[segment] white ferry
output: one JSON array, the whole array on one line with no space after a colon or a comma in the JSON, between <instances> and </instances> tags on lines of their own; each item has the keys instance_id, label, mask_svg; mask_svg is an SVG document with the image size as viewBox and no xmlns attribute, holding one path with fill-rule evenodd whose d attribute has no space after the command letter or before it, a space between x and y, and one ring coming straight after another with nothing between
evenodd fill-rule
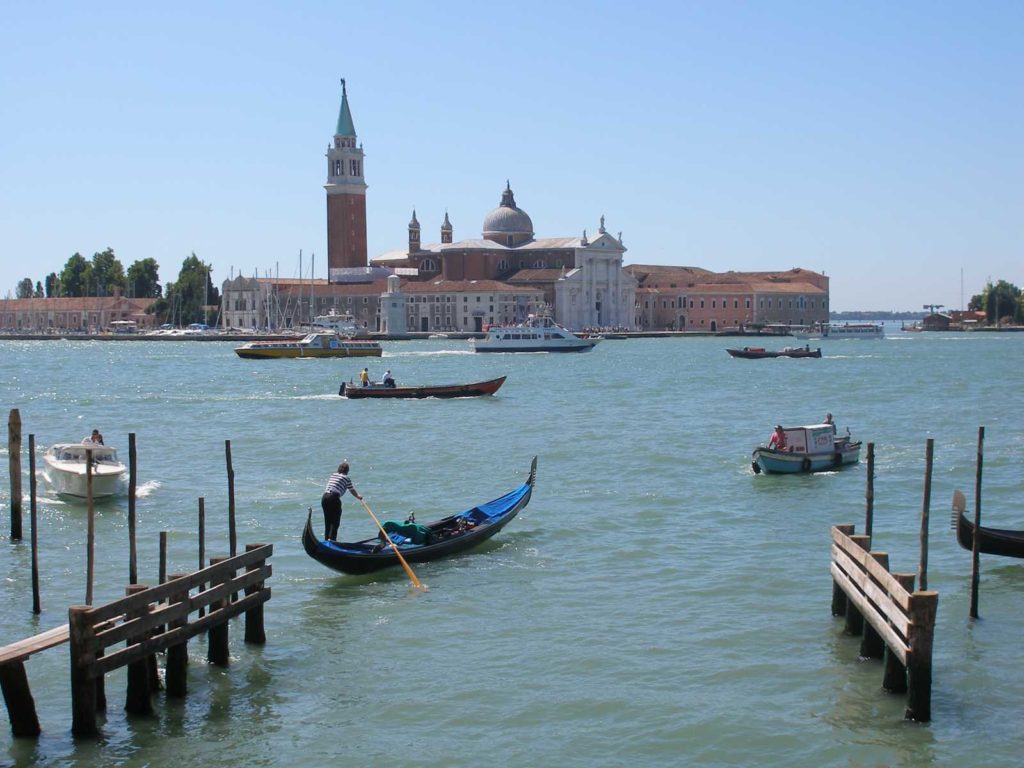
<instances>
[{"instance_id":1,"label":"white ferry","mask_svg":"<svg viewBox=\"0 0 1024 768\"><path fill-rule=\"evenodd\" d=\"M880 323L828 323L813 327L804 332L794 334L798 339L819 339L823 338L836 339L847 339L851 338L866 339L884 338L884 325Z\"/></svg>"},{"instance_id":2,"label":"white ferry","mask_svg":"<svg viewBox=\"0 0 1024 768\"><path fill-rule=\"evenodd\" d=\"M535 315L529 315L525 323L513 326L497 326L489 328L485 339L472 339L474 352L585 352L593 348L601 339L600 337L581 337L558 325L549 317L539 317Z\"/></svg>"}]
</instances>

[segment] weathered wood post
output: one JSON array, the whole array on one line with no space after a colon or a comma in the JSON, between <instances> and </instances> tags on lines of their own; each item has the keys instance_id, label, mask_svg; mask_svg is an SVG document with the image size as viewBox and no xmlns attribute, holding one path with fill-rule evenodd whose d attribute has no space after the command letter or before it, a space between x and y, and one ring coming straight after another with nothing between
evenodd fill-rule
<instances>
[{"instance_id":1,"label":"weathered wood post","mask_svg":"<svg viewBox=\"0 0 1024 768\"><path fill-rule=\"evenodd\" d=\"M15 661L0 666L0 686L9 716L13 737L37 737L41 730L23 662Z\"/></svg>"},{"instance_id":2,"label":"weathered wood post","mask_svg":"<svg viewBox=\"0 0 1024 768\"><path fill-rule=\"evenodd\" d=\"M934 438L928 438L926 442L926 460L925 477L920 535L920 560L918 581L921 590L927 590L927 569L928 565L929 525L931 487L933 460Z\"/></svg>"},{"instance_id":3,"label":"weathered wood post","mask_svg":"<svg viewBox=\"0 0 1024 768\"><path fill-rule=\"evenodd\" d=\"M873 534L873 512L874 490L874 442L869 442L867 446L867 463L865 527L864 534L870 538Z\"/></svg>"},{"instance_id":4,"label":"weathered wood post","mask_svg":"<svg viewBox=\"0 0 1024 768\"><path fill-rule=\"evenodd\" d=\"M884 673L882 687L886 692L902 694L907 692L907 671L905 666L894 652L887 646L885 650L884 663ZM908 593L914 592L915 574L904 574L892 573L894 577Z\"/></svg>"},{"instance_id":5,"label":"weathered wood post","mask_svg":"<svg viewBox=\"0 0 1024 768\"><path fill-rule=\"evenodd\" d=\"M129 473L128 506L129 556L129 584L138 584L137 563L136 532L136 507L137 473L136 436L134 432L129 434Z\"/></svg>"},{"instance_id":6,"label":"weathered wood post","mask_svg":"<svg viewBox=\"0 0 1024 768\"><path fill-rule=\"evenodd\" d=\"M981 496L985 426L979 426L977 450L974 523L974 533L972 545L972 560L971 595L969 612L970 618L975 619L979 616L978 612L980 573L980 564L979 535L982 497Z\"/></svg>"},{"instance_id":7,"label":"weathered wood post","mask_svg":"<svg viewBox=\"0 0 1024 768\"><path fill-rule=\"evenodd\" d=\"M10 536L11 540L20 540L22 536L22 488L21 465L21 424L20 411L16 408L11 410L9 414L8 433L9 466L10 476L10 495L11 513Z\"/></svg>"},{"instance_id":8,"label":"weathered wood post","mask_svg":"<svg viewBox=\"0 0 1024 768\"><path fill-rule=\"evenodd\" d=\"M863 615L859 609L850 601L848 601L845 619L844 632L852 636L860 636L864 628L864 620ZM853 543L866 551L868 550L870 544L869 537L862 535L851 535L850 538Z\"/></svg>"},{"instance_id":9,"label":"weathered wood post","mask_svg":"<svg viewBox=\"0 0 1024 768\"><path fill-rule=\"evenodd\" d=\"M882 659L886 647L882 638L869 622L864 622L863 631L859 653L860 657L865 658ZM889 561L888 554L884 552L869 552L870 556L880 565L888 571L889 567Z\"/></svg>"},{"instance_id":10,"label":"weathered wood post","mask_svg":"<svg viewBox=\"0 0 1024 768\"><path fill-rule=\"evenodd\" d=\"M237 544L236 529L235 506L234 479L231 450L231 444L230 440L225 440L228 487L229 541L229 553L232 558L237 554L236 548Z\"/></svg>"},{"instance_id":11,"label":"weathered wood post","mask_svg":"<svg viewBox=\"0 0 1024 768\"><path fill-rule=\"evenodd\" d=\"M938 593L933 591L917 591L911 597L911 626L910 651L907 664L908 704L905 714L905 718L921 722L930 722L930 707L933 631L936 616Z\"/></svg>"},{"instance_id":12,"label":"weathered wood post","mask_svg":"<svg viewBox=\"0 0 1024 768\"><path fill-rule=\"evenodd\" d=\"M159 551L158 584L162 584L166 582L167 578L167 542L168 532L162 530L159 534ZM161 689L161 684L156 654L148 656L149 662L150 686L152 691L156 691ZM157 626L152 633L154 635L163 633L165 627L161 626Z\"/></svg>"},{"instance_id":13,"label":"weathered wood post","mask_svg":"<svg viewBox=\"0 0 1024 768\"><path fill-rule=\"evenodd\" d=\"M204 497L198 497L198 549L199 569L203 569L206 563L205 558L205 501ZM199 607L198 615L201 619L206 613L204 605ZM205 584L199 584L199 591L202 592L205 588Z\"/></svg>"},{"instance_id":14,"label":"weathered wood post","mask_svg":"<svg viewBox=\"0 0 1024 768\"><path fill-rule=\"evenodd\" d=\"M127 665L127 688L125 710L131 714L142 715L152 714L150 662L151 654L131 662ZM144 616L150 612L148 603L126 615L127 620ZM142 642L151 634L146 630L128 638L129 645ZM126 595L130 596L144 591L148 588L140 583L126 587Z\"/></svg>"},{"instance_id":15,"label":"weathered wood post","mask_svg":"<svg viewBox=\"0 0 1024 768\"><path fill-rule=\"evenodd\" d=\"M258 644L266 644L266 637L264 627L264 620L263 603L245 612L244 642ZM257 593L264 588L264 581L245 587L245 595ZM266 560L262 560L249 566L246 571L258 570L264 566ZM260 548L263 544L249 544L245 546L247 552Z\"/></svg>"},{"instance_id":16,"label":"weathered wood post","mask_svg":"<svg viewBox=\"0 0 1024 768\"><path fill-rule=\"evenodd\" d=\"M848 601L846 596L843 590L837 581L833 578L833 586L831 608L831 616L846 616ZM855 529L855 525L846 524L833 526L840 532L848 536L854 535Z\"/></svg>"},{"instance_id":17,"label":"weathered wood post","mask_svg":"<svg viewBox=\"0 0 1024 768\"><path fill-rule=\"evenodd\" d=\"M215 665L225 667L229 666L229 621L221 620L208 629L208 650L207 657L209 662ZM226 595L211 605L211 614L216 610L227 606L229 597ZM228 559L224 557L215 557L210 559L210 566L216 565ZM232 575L227 575L217 580L218 584L228 581Z\"/></svg>"},{"instance_id":18,"label":"weathered wood post","mask_svg":"<svg viewBox=\"0 0 1024 768\"><path fill-rule=\"evenodd\" d=\"M37 484L35 465L35 434L29 434L30 491L30 529L31 551L31 572L33 603L33 613L37 615L41 613L41 607L39 581L38 548Z\"/></svg>"},{"instance_id":19,"label":"weathered wood post","mask_svg":"<svg viewBox=\"0 0 1024 768\"><path fill-rule=\"evenodd\" d=\"M87 579L85 603L92 606L93 598L94 566L95 540L95 513L93 499L93 454L91 449L87 448L85 452L86 458L86 494L88 527L87 528Z\"/></svg>"},{"instance_id":20,"label":"weathered wood post","mask_svg":"<svg viewBox=\"0 0 1024 768\"><path fill-rule=\"evenodd\" d=\"M92 667L97 643L94 630L88 616L91 606L70 606L69 611L69 634L71 677L72 717L72 734L77 737L95 737L98 733L96 711L97 692Z\"/></svg>"},{"instance_id":21,"label":"weathered wood post","mask_svg":"<svg viewBox=\"0 0 1024 768\"><path fill-rule=\"evenodd\" d=\"M168 531L161 531L159 534L159 555L158 578L158 584L163 584L167 579L167 549Z\"/></svg>"},{"instance_id":22,"label":"weathered wood post","mask_svg":"<svg viewBox=\"0 0 1024 768\"><path fill-rule=\"evenodd\" d=\"M166 658L166 691L169 698L183 698L187 692L187 664L188 660L187 639L179 643L168 647ZM172 605L176 604L187 603L189 599L189 592L182 582L182 590L173 594L169 601ZM187 614L171 622L169 626L171 630L186 626L188 622ZM169 576L171 582L186 578L188 573L176 573Z\"/></svg>"}]
</instances>

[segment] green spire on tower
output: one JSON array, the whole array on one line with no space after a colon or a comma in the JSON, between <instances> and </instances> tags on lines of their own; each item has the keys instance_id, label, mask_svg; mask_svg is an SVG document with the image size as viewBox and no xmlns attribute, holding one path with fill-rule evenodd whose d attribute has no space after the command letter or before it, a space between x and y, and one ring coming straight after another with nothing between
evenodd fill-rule
<instances>
[{"instance_id":1,"label":"green spire on tower","mask_svg":"<svg viewBox=\"0 0 1024 768\"><path fill-rule=\"evenodd\" d=\"M338 136L355 138L356 134L347 98L346 84L343 77L341 83L343 91L342 101L339 113L335 135Z\"/></svg>"}]
</instances>

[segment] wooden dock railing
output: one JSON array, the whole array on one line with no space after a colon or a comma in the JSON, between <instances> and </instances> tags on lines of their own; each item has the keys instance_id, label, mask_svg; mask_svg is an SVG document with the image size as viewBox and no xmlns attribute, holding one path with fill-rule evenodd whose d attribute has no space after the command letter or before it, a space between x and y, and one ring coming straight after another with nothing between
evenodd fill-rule
<instances>
[{"instance_id":1,"label":"wooden dock railing","mask_svg":"<svg viewBox=\"0 0 1024 768\"><path fill-rule=\"evenodd\" d=\"M832 528L831 571L834 582L832 613L846 618L846 630L849 634L862 635L861 656L885 658L884 690L896 693L908 692L907 718L918 721L930 721L932 652L938 593L933 591L914 591L915 575L890 573L887 553L869 551L870 537L854 535L854 525L837 525Z\"/></svg>"}]
</instances>

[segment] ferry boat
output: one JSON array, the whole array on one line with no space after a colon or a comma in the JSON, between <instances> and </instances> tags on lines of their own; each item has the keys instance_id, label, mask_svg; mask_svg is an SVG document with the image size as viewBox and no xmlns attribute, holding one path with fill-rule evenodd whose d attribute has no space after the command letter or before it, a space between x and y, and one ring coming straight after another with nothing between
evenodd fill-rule
<instances>
[{"instance_id":1,"label":"ferry boat","mask_svg":"<svg viewBox=\"0 0 1024 768\"><path fill-rule=\"evenodd\" d=\"M44 454L43 478L51 490L58 495L87 498L86 452L91 450L92 462L92 498L98 499L118 494L126 490L127 468L118 458L116 448L96 443L58 443L49 447Z\"/></svg>"},{"instance_id":2,"label":"ferry boat","mask_svg":"<svg viewBox=\"0 0 1024 768\"><path fill-rule=\"evenodd\" d=\"M807 332L796 334L797 338L804 339L816 339L820 338L839 339L855 338L864 339L884 338L884 325L880 323L828 323L810 328Z\"/></svg>"},{"instance_id":3,"label":"ferry boat","mask_svg":"<svg viewBox=\"0 0 1024 768\"><path fill-rule=\"evenodd\" d=\"M382 357L382 347L377 341L345 338L333 332L313 332L300 339L286 339L270 341L252 341L234 349L235 353L243 359L308 358L335 357Z\"/></svg>"},{"instance_id":4,"label":"ferry boat","mask_svg":"<svg viewBox=\"0 0 1024 768\"><path fill-rule=\"evenodd\" d=\"M602 338L598 336L581 337L558 325L549 317L530 314L524 323L513 326L499 326L488 329L485 339L472 339L474 352L583 352L591 350Z\"/></svg>"}]
</instances>

